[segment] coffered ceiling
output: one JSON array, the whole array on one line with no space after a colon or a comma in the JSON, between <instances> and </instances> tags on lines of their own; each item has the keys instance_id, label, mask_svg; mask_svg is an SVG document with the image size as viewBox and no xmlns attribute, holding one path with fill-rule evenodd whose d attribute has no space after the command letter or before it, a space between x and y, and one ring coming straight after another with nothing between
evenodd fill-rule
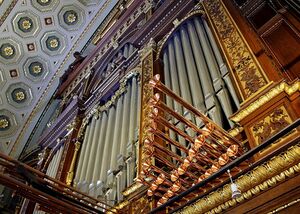
<instances>
[{"instance_id":1,"label":"coffered ceiling","mask_svg":"<svg viewBox=\"0 0 300 214\"><path fill-rule=\"evenodd\" d=\"M81 50L105 17L118 1L116 0L21 0L17 1L13 0L0 0L0 102L0 150L13 156L18 155L40 114L53 93L58 84L59 77L67 67L74 59L71 53Z\"/></svg>"}]
</instances>

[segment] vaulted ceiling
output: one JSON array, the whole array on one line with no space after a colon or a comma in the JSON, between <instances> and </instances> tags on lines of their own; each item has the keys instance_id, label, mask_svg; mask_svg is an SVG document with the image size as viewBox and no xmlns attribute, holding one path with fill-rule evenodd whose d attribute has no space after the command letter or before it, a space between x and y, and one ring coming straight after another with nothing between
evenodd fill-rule
<instances>
[{"instance_id":1,"label":"vaulted ceiling","mask_svg":"<svg viewBox=\"0 0 300 214\"><path fill-rule=\"evenodd\" d=\"M0 116L0 150L13 156L18 155L36 122L57 86L59 77L67 67L74 60L72 53L82 50L99 25L118 1L114 0L4 0L0 0Z\"/></svg>"}]
</instances>

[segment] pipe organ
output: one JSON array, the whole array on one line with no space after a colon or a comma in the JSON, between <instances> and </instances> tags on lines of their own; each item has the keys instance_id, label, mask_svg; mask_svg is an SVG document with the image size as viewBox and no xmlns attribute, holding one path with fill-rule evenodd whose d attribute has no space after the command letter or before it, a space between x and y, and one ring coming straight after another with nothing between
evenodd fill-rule
<instances>
[{"instance_id":1,"label":"pipe organ","mask_svg":"<svg viewBox=\"0 0 300 214\"><path fill-rule=\"evenodd\" d=\"M59 146L61 147L57 150L49 164L48 169L47 167L46 175L47 175L54 178L56 177L56 174L58 170L58 166L59 167L64 147L63 146Z\"/></svg>"},{"instance_id":2,"label":"pipe organ","mask_svg":"<svg viewBox=\"0 0 300 214\"><path fill-rule=\"evenodd\" d=\"M163 57L165 82L166 86L170 88L177 94L182 97L188 102L206 114L220 125L228 129L233 123L228 119L239 106L239 101L232 85L227 67L222 58L219 50L213 37L210 29L205 19L197 17L188 20L177 29L167 41L163 51ZM172 103L167 97L167 106L174 106L175 110L183 114L183 110L178 107L176 103Z\"/></svg>"},{"instance_id":3,"label":"pipe organ","mask_svg":"<svg viewBox=\"0 0 300 214\"><path fill-rule=\"evenodd\" d=\"M76 175L74 179L74 185L82 191L86 192L95 197L103 197L110 201L117 201L122 199L121 191L132 183L136 173L135 166L135 150L137 138L136 134L138 121L137 115L138 109L139 86L137 74L132 74L127 80L126 85L114 94L112 99L98 109L96 114L92 117L90 122L86 128L81 150L76 171Z\"/></svg>"},{"instance_id":4,"label":"pipe organ","mask_svg":"<svg viewBox=\"0 0 300 214\"><path fill-rule=\"evenodd\" d=\"M50 156L42 158L38 167L48 175L83 193L83 197L96 198L106 203L100 208L93 204L92 208L113 213L147 213L160 207L165 212L188 209L188 213L239 213L244 209L260 213L269 212L265 205L269 202L275 207L278 199L282 205L288 200L285 194L294 191L293 196L299 194L298 176L299 166L294 164L300 159L295 153L299 154L299 128L295 128L278 140L231 168L232 179L224 170L275 135L294 123L300 116L298 61L300 47L294 38L299 38L299 22L294 8L290 10L291 4L258 0L249 1L209 0L200 1L184 0L154 1L148 0L119 1L118 5L100 26L92 40L96 49L80 63L59 89L56 96L61 100L59 115L38 142L41 147L51 149ZM240 187L242 198L232 200L228 182L236 182ZM260 11L267 10L269 19L262 20ZM63 145L57 148L56 139L64 139ZM273 200L269 191L273 188L277 199ZM260 198L266 197L266 202L259 202L259 208L255 207ZM282 48L281 36L288 48ZM219 172L224 173L215 179ZM271 164L275 171L269 170ZM286 189L280 189L281 183ZM193 186L199 188L191 190Z\"/></svg>"}]
</instances>

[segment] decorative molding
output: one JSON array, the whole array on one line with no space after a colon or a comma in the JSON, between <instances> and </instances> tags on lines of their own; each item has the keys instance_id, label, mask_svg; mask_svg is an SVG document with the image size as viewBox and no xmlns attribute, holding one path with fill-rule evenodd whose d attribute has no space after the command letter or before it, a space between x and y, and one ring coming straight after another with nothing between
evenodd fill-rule
<instances>
[{"instance_id":1,"label":"decorative molding","mask_svg":"<svg viewBox=\"0 0 300 214\"><path fill-rule=\"evenodd\" d=\"M133 193L140 189L140 188L144 186L142 183L134 182L136 183L134 183L122 192L122 193L124 196L128 196Z\"/></svg>"},{"instance_id":2,"label":"decorative molding","mask_svg":"<svg viewBox=\"0 0 300 214\"><path fill-rule=\"evenodd\" d=\"M75 165L78 155L79 149L80 151L81 144L78 140L74 145L75 145L74 153L72 159L70 167L68 173L67 171L66 183L69 187L70 186L73 180L74 174Z\"/></svg>"},{"instance_id":3,"label":"decorative molding","mask_svg":"<svg viewBox=\"0 0 300 214\"><path fill-rule=\"evenodd\" d=\"M147 39L153 35L153 32L155 32L157 28L161 25L165 24L165 19L166 21L168 17L174 13L175 9L180 7L181 4L185 2L186 1L180 0L178 1L177 1L176 5L175 5L171 8L170 9L167 13L163 14L163 16L161 18L151 30L139 41L138 45L142 45L143 43L147 42Z\"/></svg>"},{"instance_id":4,"label":"decorative molding","mask_svg":"<svg viewBox=\"0 0 300 214\"><path fill-rule=\"evenodd\" d=\"M123 6L124 3L121 1L119 1L116 6L109 14L105 19L100 25L96 31L93 37L92 38L92 43L95 45L97 45L101 38L103 38L103 37L108 30L111 29L112 25L117 21L115 19L112 23L112 21L118 13L118 12L123 10L124 9Z\"/></svg>"},{"instance_id":5,"label":"decorative molding","mask_svg":"<svg viewBox=\"0 0 300 214\"><path fill-rule=\"evenodd\" d=\"M233 20L226 8L220 0L207 0L203 2L203 3L206 14L213 27L213 29L217 36L220 44L223 48L224 54L231 68L233 76L239 89L240 94L244 101L248 99L258 92L261 88L265 86L269 83L268 79L241 33L236 25Z\"/></svg>"},{"instance_id":6,"label":"decorative molding","mask_svg":"<svg viewBox=\"0 0 300 214\"><path fill-rule=\"evenodd\" d=\"M272 211L267 214L273 214L278 213L283 210L291 206L300 202L300 198L297 199L292 201L280 207L279 207Z\"/></svg>"},{"instance_id":7,"label":"decorative molding","mask_svg":"<svg viewBox=\"0 0 300 214\"><path fill-rule=\"evenodd\" d=\"M153 94L153 88L149 85L149 81L153 78L154 62L156 44L154 40L150 39L149 43L140 51L141 59L142 75L141 73L142 78L141 83L141 110L140 108L141 113L140 118L139 142L138 151L138 167L137 165L138 171L138 176L140 175L142 168L142 163L147 161L145 160L149 158L145 153L143 148L143 143L147 136L146 127L149 127L150 123L150 121L146 119L146 115L149 115L151 109L150 108L148 104L148 102L150 98Z\"/></svg>"},{"instance_id":8,"label":"decorative molding","mask_svg":"<svg viewBox=\"0 0 300 214\"><path fill-rule=\"evenodd\" d=\"M300 91L300 80L296 80L293 84L290 85L285 82L281 82L281 83L275 86L251 103L251 104L244 108L239 110L239 112L232 116L231 119L232 120L237 123L258 109L266 103L283 92L287 93L290 96L295 93Z\"/></svg>"},{"instance_id":9,"label":"decorative molding","mask_svg":"<svg viewBox=\"0 0 300 214\"><path fill-rule=\"evenodd\" d=\"M3 15L1 16L0 17L0 28L8 16L15 6L18 1L19 0L13 0L5 11ZM1 1L0 5L1 7L4 2L4 0L1 0Z\"/></svg>"},{"instance_id":10,"label":"decorative molding","mask_svg":"<svg viewBox=\"0 0 300 214\"><path fill-rule=\"evenodd\" d=\"M283 181L289 177L291 177L300 172L300 145L299 143L296 145L291 147L284 152L279 155L272 158L268 161L263 164L258 166L252 170L236 179L235 182L238 186L242 193L242 197L235 199L231 199L231 193L230 184L227 184L217 190L202 198L193 204L185 208L178 213L190 214L195 213L199 214L202 213L210 213L212 212L219 213L229 208L229 207L236 206L237 203L241 203L245 200L249 199L255 195L270 188L274 186L278 183Z\"/></svg>"}]
</instances>

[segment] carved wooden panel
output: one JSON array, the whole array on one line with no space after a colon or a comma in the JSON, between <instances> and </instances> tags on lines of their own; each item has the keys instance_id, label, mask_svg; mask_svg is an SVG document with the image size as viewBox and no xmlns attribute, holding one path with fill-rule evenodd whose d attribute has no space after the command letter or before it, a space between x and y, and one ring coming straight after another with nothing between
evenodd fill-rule
<instances>
[{"instance_id":1,"label":"carved wooden panel","mask_svg":"<svg viewBox=\"0 0 300 214\"><path fill-rule=\"evenodd\" d=\"M285 127L292 123L292 119L288 112L286 108L282 105L274 109L265 116L265 117L254 123L250 129L257 145L261 144L262 143Z\"/></svg>"},{"instance_id":2,"label":"carved wooden panel","mask_svg":"<svg viewBox=\"0 0 300 214\"><path fill-rule=\"evenodd\" d=\"M214 0L208 0L204 2L204 7L206 11L208 17L211 22L225 53L226 58L231 66L233 76L239 89L240 94L244 100L245 100L257 92L262 88L267 85L269 81L266 76L264 72L261 68L255 57L244 38L241 34L235 23L223 4L222 5L222 1Z\"/></svg>"}]
</instances>

